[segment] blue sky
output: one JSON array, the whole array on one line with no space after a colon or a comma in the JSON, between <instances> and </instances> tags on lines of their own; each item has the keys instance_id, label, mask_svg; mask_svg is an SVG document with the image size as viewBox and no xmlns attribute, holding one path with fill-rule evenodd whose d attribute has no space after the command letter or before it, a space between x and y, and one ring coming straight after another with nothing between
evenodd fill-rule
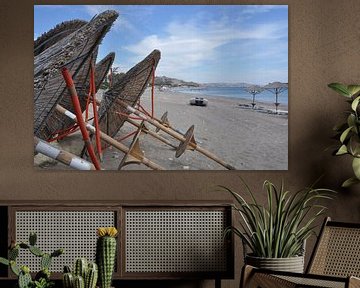
<instances>
[{"instance_id":1,"label":"blue sky","mask_svg":"<svg viewBox=\"0 0 360 288\"><path fill-rule=\"evenodd\" d=\"M287 5L112 5L34 5L34 39L63 21L74 19L90 20L94 15L108 9L119 11L119 16L113 27L105 37L100 47L98 60L113 51L116 55L114 66L119 67L119 71L125 72L145 57L154 49L159 49L162 55L156 74L191 81L204 83L211 82L244 82L256 84L265 84L275 81L288 82L288 10Z\"/></svg>"}]
</instances>

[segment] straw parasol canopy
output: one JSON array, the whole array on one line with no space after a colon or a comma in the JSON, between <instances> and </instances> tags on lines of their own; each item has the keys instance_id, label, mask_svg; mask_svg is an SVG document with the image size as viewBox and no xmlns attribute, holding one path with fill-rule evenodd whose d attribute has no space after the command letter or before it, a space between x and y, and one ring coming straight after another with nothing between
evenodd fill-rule
<instances>
[{"instance_id":1,"label":"straw parasol canopy","mask_svg":"<svg viewBox=\"0 0 360 288\"><path fill-rule=\"evenodd\" d=\"M100 130L112 137L114 137L125 122L129 113L119 102L124 102L128 105L134 107L148 85L152 75L158 64L161 54L159 50L155 50L147 56L147 57L132 68L115 83L112 88L105 93L99 108L99 124Z\"/></svg>"},{"instance_id":2,"label":"straw parasol canopy","mask_svg":"<svg viewBox=\"0 0 360 288\"><path fill-rule=\"evenodd\" d=\"M264 86L263 88L268 89L288 89L288 83L277 82L274 82L270 83Z\"/></svg>"},{"instance_id":3,"label":"straw parasol canopy","mask_svg":"<svg viewBox=\"0 0 360 288\"><path fill-rule=\"evenodd\" d=\"M61 103L63 98L71 99L60 71L61 67L66 66L76 81L81 87L85 87L84 79L89 72L90 59L97 50L99 43L109 30L112 24L118 16L118 12L109 10L95 17L89 22L71 34L62 39L44 51L34 58L34 134L40 138L45 140L56 131L53 126L60 120L55 117L51 118L54 113L56 104Z\"/></svg>"},{"instance_id":4,"label":"straw parasol canopy","mask_svg":"<svg viewBox=\"0 0 360 288\"><path fill-rule=\"evenodd\" d=\"M90 67L92 59L96 58L97 51L97 50L93 53L93 57L89 57L88 61L84 64L81 70L78 74L73 80L79 97L80 107L82 112L86 109L87 99L90 86L90 80L89 82L90 72ZM111 52L99 62L95 65L95 93L97 92L100 86L104 80L109 71L111 67L115 57L115 53ZM44 127L52 127L47 129L47 131L54 133L57 131L63 131L73 126L74 122L66 116L61 113L57 111L54 111L47 121L48 125ZM72 111L70 112L75 113L73 105L70 97L63 97L59 104L67 110ZM48 135L49 138L52 135Z\"/></svg>"},{"instance_id":5,"label":"straw parasol canopy","mask_svg":"<svg viewBox=\"0 0 360 288\"><path fill-rule=\"evenodd\" d=\"M276 107L276 114L278 111L278 106L280 105L279 100L279 94L281 94L283 92L288 89L288 83L277 82L273 82L264 86L263 88L268 91L274 94L275 94L275 103L274 103Z\"/></svg>"},{"instance_id":6,"label":"straw parasol canopy","mask_svg":"<svg viewBox=\"0 0 360 288\"><path fill-rule=\"evenodd\" d=\"M38 55L59 41L77 30L87 23L87 21L81 20L75 19L77 20L72 20L63 22L57 25L52 29L44 33L34 41L34 56Z\"/></svg>"},{"instance_id":7,"label":"straw parasol canopy","mask_svg":"<svg viewBox=\"0 0 360 288\"><path fill-rule=\"evenodd\" d=\"M111 68L115 58L115 53L113 52L111 52L100 61L96 64L95 71L95 80L96 92L99 89L101 84L102 84L106 77L109 72L110 68ZM89 85L87 87L89 90Z\"/></svg>"}]
</instances>

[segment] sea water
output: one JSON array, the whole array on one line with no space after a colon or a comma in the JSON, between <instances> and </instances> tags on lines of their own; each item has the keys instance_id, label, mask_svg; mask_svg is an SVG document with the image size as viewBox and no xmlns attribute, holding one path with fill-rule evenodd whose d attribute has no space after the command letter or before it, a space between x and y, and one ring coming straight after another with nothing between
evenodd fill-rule
<instances>
[{"instance_id":1,"label":"sea water","mask_svg":"<svg viewBox=\"0 0 360 288\"><path fill-rule=\"evenodd\" d=\"M235 98L249 99L249 101L252 101L253 95L245 90L244 88L240 87L226 87L210 86L205 87L181 87L173 88L176 92L194 94L194 97L202 95L204 96L208 95L209 96L228 97ZM255 95L255 101L274 103L276 102L276 98L275 94L267 90L265 90L260 93ZM283 104L288 104L288 91L287 89L278 94L278 98L277 102Z\"/></svg>"}]
</instances>

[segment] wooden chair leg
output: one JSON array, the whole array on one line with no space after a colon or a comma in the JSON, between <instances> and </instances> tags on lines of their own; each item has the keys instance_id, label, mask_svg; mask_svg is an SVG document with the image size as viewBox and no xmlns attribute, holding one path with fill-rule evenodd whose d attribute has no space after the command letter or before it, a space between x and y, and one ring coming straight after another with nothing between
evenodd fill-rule
<instances>
[{"instance_id":1,"label":"wooden chair leg","mask_svg":"<svg viewBox=\"0 0 360 288\"><path fill-rule=\"evenodd\" d=\"M360 278L359 278L352 276L350 277L349 278L349 286L347 287L352 288L360 288Z\"/></svg>"},{"instance_id":2,"label":"wooden chair leg","mask_svg":"<svg viewBox=\"0 0 360 288\"><path fill-rule=\"evenodd\" d=\"M245 288L249 285L254 269L255 268L249 265L244 265L244 268L243 266L241 276L240 283L239 287L241 288Z\"/></svg>"}]
</instances>

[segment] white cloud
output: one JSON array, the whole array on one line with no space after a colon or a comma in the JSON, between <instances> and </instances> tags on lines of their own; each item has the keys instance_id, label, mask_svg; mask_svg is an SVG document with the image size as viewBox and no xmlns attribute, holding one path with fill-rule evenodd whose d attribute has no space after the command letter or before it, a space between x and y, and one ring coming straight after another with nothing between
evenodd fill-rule
<instances>
[{"instance_id":1,"label":"white cloud","mask_svg":"<svg viewBox=\"0 0 360 288\"><path fill-rule=\"evenodd\" d=\"M86 5L85 8L86 8L86 12L92 17L103 12L107 10L113 10L118 11L120 15L114 23L113 25L113 29L119 31L122 29L133 29L133 26L120 14L119 10L119 6L113 5Z\"/></svg>"},{"instance_id":2,"label":"white cloud","mask_svg":"<svg viewBox=\"0 0 360 288\"><path fill-rule=\"evenodd\" d=\"M255 25L250 29L243 29L233 25L228 25L228 23L220 22L207 23L207 26L197 24L190 20L186 23L172 22L166 28L166 35L151 35L144 38L136 44L125 47L125 49L133 53L135 56L130 62L135 63L141 60L146 55L154 49L159 49L162 53L162 57L157 70L157 75L165 75L169 76L174 75L182 76L184 80L195 80L196 74L192 69L196 70L196 68L221 57L226 57L221 49L227 44L237 41L239 53L244 52L243 45L250 45L256 41L276 42L280 39L287 36L287 23L282 22L269 24L261 24ZM261 52L258 56L254 55L252 50L248 51L243 55L238 55L238 57L270 57L275 54L286 53L287 59L287 42L282 40L284 44L278 43L282 48L269 47L269 49Z\"/></svg>"},{"instance_id":3,"label":"white cloud","mask_svg":"<svg viewBox=\"0 0 360 288\"><path fill-rule=\"evenodd\" d=\"M114 10L118 12L119 16L114 23L113 28L116 31L128 31L132 33L138 33L137 28L128 19L129 16L133 16L139 14L140 14L144 17L153 13L153 9L152 6L144 5L86 5L85 7L88 14L93 17L94 15L98 14L107 10Z\"/></svg>"}]
</instances>

